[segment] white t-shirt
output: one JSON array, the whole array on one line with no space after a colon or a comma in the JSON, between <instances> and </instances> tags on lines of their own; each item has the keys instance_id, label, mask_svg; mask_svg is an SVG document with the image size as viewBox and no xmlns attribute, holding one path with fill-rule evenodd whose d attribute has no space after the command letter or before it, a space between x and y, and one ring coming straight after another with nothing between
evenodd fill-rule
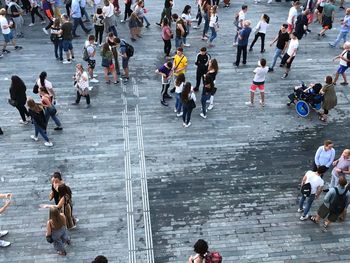
<instances>
[{"instance_id":1,"label":"white t-shirt","mask_svg":"<svg viewBox=\"0 0 350 263\"><path fill-rule=\"evenodd\" d=\"M239 10L239 14L238 12L239 15L238 20L240 25L240 22L245 20L245 13L242 9L240 12Z\"/></svg>"},{"instance_id":2,"label":"white t-shirt","mask_svg":"<svg viewBox=\"0 0 350 263\"><path fill-rule=\"evenodd\" d=\"M316 175L316 173L312 171L308 171L305 175L307 178L305 182L306 183L310 183L311 185L311 194L315 194L317 190L318 187L323 187L324 185L324 181L320 176Z\"/></svg>"},{"instance_id":3,"label":"white t-shirt","mask_svg":"<svg viewBox=\"0 0 350 263\"><path fill-rule=\"evenodd\" d=\"M175 93L181 93L183 90L184 83L182 83L178 86L175 85Z\"/></svg>"},{"instance_id":4,"label":"white t-shirt","mask_svg":"<svg viewBox=\"0 0 350 263\"><path fill-rule=\"evenodd\" d=\"M258 67L253 71L255 74L253 80L253 82L264 82L266 77L267 72L268 74L268 69L270 69L266 66L264 67Z\"/></svg>"},{"instance_id":5,"label":"white t-shirt","mask_svg":"<svg viewBox=\"0 0 350 263\"><path fill-rule=\"evenodd\" d=\"M263 33L266 34L267 29L269 25L269 24L264 21L259 21L256 27L256 29L259 33Z\"/></svg>"},{"instance_id":6,"label":"white t-shirt","mask_svg":"<svg viewBox=\"0 0 350 263\"><path fill-rule=\"evenodd\" d=\"M216 14L212 15L210 17L209 27L215 27L215 25L218 21L218 18Z\"/></svg>"},{"instance_id":7,"label":"white t-shirt","mask_svg":"<svg viewBox=\"0 0 350 263\"><path fill-rule=\"evenodd\" d=\"M287 54L290 56L292 56L293 53L295 49L297 49L299 45L299 43L298 39L291 39L287 50Z\"/></svg>"},{"instance_id":8,"label":"white t-shirt","mask_svg":"<svg viewBox=\"0 0 350 263\"><path fill-rule=\"evenodd\" d=\"M45 87L47 90L50 96L53 96L54 92L53 91L53 86L51 82L45 79L44 81ZM37 85L39 86L40 89L42 86L39 78L37 81Z\"/></svg>"},{"instance_id":9,"label":"white t-shirt","mask_svg":"<svg viewBox=\"0 0 350 263\"><path fill-rule=\"evenodd\" d=\"M191 19L191 14L186 14L182 13L181 18L185 20L187 24L191 23L187 21L191 21L192 17Z\"/></svg>"},{"instance_id":10,"label":"white t-shirt","mask_svg":"<svg viewBox=\"0 0 350 263\"><path fill-rule=\"evenodd\" d=\"M293 24L297 21L296 20L298 14L297 9L295 7L291 7L289 11L287 22L289 24ZM294 17L294 21L293 19Z\"/></svg>"},{"instance_id":11,"label":"white t-shirt","mask_svg":"<svg viewBox=\"0 0 350 263\"><path fill-rule=\"evenodd\" d=\"M8 22L5 16L0 16L0 23L1 29L3 34L8 34L12 31L11 30L8 26L9 26ZM5 30L4 26L6 27L7 25L7 27Z\"/></svg>"},{"instance_id":12,"label":"white t-shirt","mask_svg":"<svg viewBox=\"0 0 350 263\"><path fill-rule=\"evenodd\" d=\"M339 64L343 66L347 66L347 62L345 60L341 59L340 60ZM347 52L350 52L350 51L345 51L344 49L342 56L343 57L346 59L347 59Z\"/></svg>"},{"instance_id":13,"label":"white t-shirt","mask_svg":"<svg viewBox=\"0 0 350 263\"><path fill-rule=\"evenodd\" d=\"M103 6L102 11L105 17L112 17L114 14L114 7L112 3L110 3L109 6Z\"/></svg>"},{"instance_id":14,"label":"white t-shirt","mask_svg":"<svg viewBox=\"0 0 350 263\"><path fill-rule=\"evenodd\" d=\"M89 43L89 41L86 41L85 44L85 46L87 50L88 56L89 54L89 59L91 60L95 60L95 55L93 54L95 50L95 46L94 45Z\"/></svg>"}]
</instances>

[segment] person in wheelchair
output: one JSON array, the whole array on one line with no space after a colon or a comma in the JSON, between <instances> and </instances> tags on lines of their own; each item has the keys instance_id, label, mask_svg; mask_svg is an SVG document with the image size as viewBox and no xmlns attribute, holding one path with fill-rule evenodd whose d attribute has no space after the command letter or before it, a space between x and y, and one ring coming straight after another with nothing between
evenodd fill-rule
<instances>
[{"instance_id":1,"label":"person in wheelchair","mask_svg":"<svg viewBox=\"0 0 350 263\"><path fill-rule=\"evenodd\" d=\"M294 92L289 95L288 94L289 101L290 100L287 104L288 107L292 104L296 104L297 101L302 100L309 104L312 108L316 108L322 101L323 99L323 95L319 92L322 88L322 84L318 83L314 84L311 84L307 87L302 81L301 85L294 87Z\"/></svg>"}]
</instances>

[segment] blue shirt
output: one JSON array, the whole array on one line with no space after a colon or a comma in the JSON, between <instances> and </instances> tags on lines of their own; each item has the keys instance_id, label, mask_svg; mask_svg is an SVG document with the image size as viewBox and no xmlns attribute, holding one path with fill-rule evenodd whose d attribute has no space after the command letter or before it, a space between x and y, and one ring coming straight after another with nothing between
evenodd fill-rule
<instances>
[{"instance_id":1,"label":"blue shirt","mask_svg":"<svg viewBox=\"0 0 350 263\"><path fill-rule=\"evenodd\" d=\"M346 15L343 20L343 24L341 25L341 29L340 31L345 33L346 32L347 34L350 30L350 15Z\"/></svg>"},{"instance_id":2,"label":"blue shirt","mask_svg":"<svg viewBox=\"0 0 350 263\"><path fill-rule=\"evenodd\" d=\"M314 161L317 166L325 166L329 168L334 160L335 156L335 150L332 148L331 150L325 151L324 146L320 146L317 151L315 155Z\"/></svg>"},{"instance_id":3,"label":"blue shirt","mask_svg":"<svg viewBox=\"0 0 350 263\"><path fill-rule=\"evenodd\" d=\"M78 0L72 0L71 9L72 18L81 18L81 12L80 5Z\"/></svg>"},{"instance_id":4,"label":"blue shirt","mask_svg":"<svg viewBox=\"0 0 350 263\"><path fill-rule=\"evenodd\" d=\"M248 44L248 40L251 32L251 28L250 27L246 27L242 29L239 33L239 34L241 37L242 38L238 38L238 46L247 46Z\"/></svg>"},{"instance_id":5,"label":"blue shirt","mask_svg":"<svg viewBox=\"0 0 350 263\"><path fill-rule=\"evenodd\" d=\"M126 44L125 40L121 39L119 51L123 56L126 52L126 47L125 42Z\"/></svg>"}]
</instances>

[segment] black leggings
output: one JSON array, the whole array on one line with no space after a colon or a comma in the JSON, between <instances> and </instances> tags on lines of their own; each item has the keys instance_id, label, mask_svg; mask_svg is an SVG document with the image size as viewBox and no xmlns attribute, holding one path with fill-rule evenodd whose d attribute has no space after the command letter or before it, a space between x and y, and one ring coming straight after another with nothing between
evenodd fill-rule
<instances>
[{"instance_id":1,"label":"black leggings","mask_svg":"<svg viewBox=\"0 0 350 263\"><path fill-rule=\"evenodd\" d=\"M261 38L261 52L265 51L264 50L265 34L266 33L262 33L258 32L259 33L255 34L255 37L253 41L250 46L250 48L251 50L259 37Z\"/></svg>"},{"instance_id":2,"label":"black leggings","mask_svg":"<svg viewBox=\"0 0 350 263\"><path fill-rule=\"evenodd\" d=\"M195 88L197 88L198 89L200 85L202 79L204 85L204 74L207 72L203 70L201 70L197 68L196 75L196 84Z\"/></svg>"},{"instance_id":3,"label":"black leggings","mask_svg":"<svg viewBox=\"0 0 350 263\"><path fill-rule=\"evenodd\" d=\"M162 97L162 99L164 102L167 94L168 96L168 90L170 86L170 84L162 84L162 89L161 93Z\"/></svg>"},{"instance_id":4,"label":"black leggings","mask_svg":"<svg viewBox=\"0 0 350 263\"><path fill-rule=\"evenodd\" d=\"M45 21L44 20L43 16L39 13L38 8L39 7L33 7L31 11L31 18L33 25L35 22L35 15L34 17L35 13L41 20L41 21Z\"/></svg>"},{"instance_id":5,"label":"black leggings","mask_svg":"<svg viewBox=\"0 0 350 263\"><path fill-rule=\"evenodd\" d=\"M30 117L29 116L29 114L25 106L23 105L17 105L16 107L19 112L21 117L23 121L26 121L26 116Z\"/></svg>"},{"instance_id":6,"label":"black leggings","mask_svg":"<svg viewBox=\"0 0 350 263\"><path fill-rule=\"evenodd\" d=\"M131 2L127 4L125 4L124 18L124 22L129 16L130 18L131 12L132 14L131 6Z\"/></svg>"},{"instance_id":7,"label":"black leggings","mask_svg":"<svg viewBox=\"0 0 350 263\"><path fill-rule=\"evenodd\" d=\"M198 7L198 11L197 12L196 19L198 19L197 26L200 26L202 21L202 15L201 10L199 4Z\"/></svg>"},{"instance_id":8,"label":"black leggings","mask_svg":"<svg viewBox=\"0 0 350 263\"><path fill-rule=\"evenodd\" d=\"M172 40L164 40L163 38L164 44L164 54L165 52L166 56L170 56L171 46L172 48L171 41Z\"/></svg>"},{"instance_id":9,"label":"black leggings","mask_svg":"<svg viewBox=\"0 0 350 263\"><path fill-rule=\"evenodd\" d=\"M329 111L325 109L322 110L325 112L323 112L326 116L329 112Z\"/></svg>"},{"instance_id":10,"label":"black leggings","mask_svg":"<svg viewBox=\"0 0 350 263\"><path fill-rule=\"evenodd\" d=\"M103 40L102 37L103 39L104 26L94 25L95 33L95 42L99 42L97 43L101 44Z\"/></svg>"}]
</instances>

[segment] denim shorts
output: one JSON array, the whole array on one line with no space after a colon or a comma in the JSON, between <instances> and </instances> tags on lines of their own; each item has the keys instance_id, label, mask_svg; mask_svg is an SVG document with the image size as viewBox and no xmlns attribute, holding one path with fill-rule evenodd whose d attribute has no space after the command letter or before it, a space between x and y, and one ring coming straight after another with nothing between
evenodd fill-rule
<instances>
[{"instance_id":1,"label":"denim shorts","mask_svg":"<svg viewBox=\"0 0 350 263\"><path fill-rule=\"evenodd\" d=\"M72 40L62 40L62 45L65 52L69 51L67 50L71 50L73 49Z\"/></svg>"},{"instance_id":2,"label":"denim shorts","mask_svg":"<svg viewBox=\"0 0 350 263\"><path fill-rule=\"evenodd\" d=\"M127 69L128 68L128 64L129 58L122 57L122 67L123 69Z\"/></svg>"},{"instance_id":3,"label":"denim shorts","mask_svg":"<svg viewBox=\"0 0 350 263\"><path fill-rule=\"evenodd\" d=\"M4 40L6 43L12 42L10 41L13 40L13 36L12 31L8 34L3 34Z\"/></svg>"}]
</instances>

